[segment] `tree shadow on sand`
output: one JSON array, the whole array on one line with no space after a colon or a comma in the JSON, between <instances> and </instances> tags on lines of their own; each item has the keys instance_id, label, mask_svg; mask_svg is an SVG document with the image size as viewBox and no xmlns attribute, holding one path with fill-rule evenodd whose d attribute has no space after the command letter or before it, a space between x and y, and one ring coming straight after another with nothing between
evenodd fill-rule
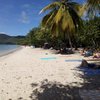
<instances>
[{"instance_id":1,"label":"tree shadow on sand","mask_svg":"<svg viewBox=\"0 0 100 100\"><path fill-rule=\"evenodd\" d=\"M82 85L81 89L95 90L93 89L97 90L95 89L99 90L100 88L100 69L96 69L87 67L79 67L75 70L81 71L84 73L82 74L78 74L79 77L85 81L80 85Z\"/></svg>"},{"instance_id":2,"label":"tree shadow on sand","mask_svg":"<svg viewBox=\"0 0 100 100\"><path fill-rule=\"evenodd\" d=\"M76 87L72 87L68 85L63 85L60 83L54 82L50 82L46 79L47 80L42 81L39 87L35 88L32 93L30 97L32 100L81 100L80 96L79 95L79 89Z\"/></svg>"},{"instance_id":3,"label":"tree shadow on sand","mask_svg":"<svg viewBox=\"0 0 100 100\"><path fill-rule=\"evenodd\" d=\"M83 71L84 74L78 74L78 77L82 78L84 81L81 85L81 87L80 87L77 85L74 86L70 84L71 85L66 84L68 85L64 85L60 83L56 82L51 82L46 79L41 82L41 83L34 86L34 84L31 84L32 88L33 88L33 92L30 95L31 100L100 100L100 95L99 97L100 89L100 82L99 77L100 79L100 74L98 75L93 75L91 76L90 74L90 76L86 74L85 74L83 70L80 70L82 69L78 67L78 68L74 70L78 70ZM74 84L78 84L76 83L78 82L74 83Z\"/></svg>"}]
</instances>

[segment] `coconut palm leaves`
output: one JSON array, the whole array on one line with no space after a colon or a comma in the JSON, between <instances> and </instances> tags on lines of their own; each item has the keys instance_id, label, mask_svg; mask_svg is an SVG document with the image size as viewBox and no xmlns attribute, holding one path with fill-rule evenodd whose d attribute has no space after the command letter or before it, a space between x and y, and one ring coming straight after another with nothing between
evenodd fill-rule
<instances>
[{"instance_id":1,"label":"coconut palm leaves","mask_svg":"<svg viewBox=\"0 0 100 100\"><path fill-rule=\"evenodd\" d=\"M100 14L100 0L87 0L88 13L92 16L97 14L96 13L98 14L99 12Z\"/></svg>"},{"instance_id":2,"label":"coconut palm leaves","mask_svg":"<svg viewBox=\"0 0 100 100\"><path fill-rule=\"evenodd\" d=\"M59 2L55 2L51 4L50 4L44 8L40 11L40 15L43 11L44 12L48 10L51 10L56 7L61 5L60 4Z\"/></svg>"},{"instance_id":3,"label":"coconut palm leaves","mask_svg":"<svg viewBox=\"0 0 100 100\"><path fill-rule=\"evenodd\" d=\"M87 0L87 3L90 5L95 6L100 4L100 0Z\"/></svg>"},{"instance_id":4,"label":"coconut palm leaves","mask_svg":"<svg viewBox=\"0 0 100 100\"><path fill-rule=\"evenodd\" d=\"M81 20L78 14L79 7L81 7L80 5L74 2L69 2L69 0L64 0L56 2L55 2L51 4L50 4L41 10L40 12L43 12L47 10L50 10L46 16L45 15L42 21L42 25L46 26L44 27L48 27L50 28L53 35L54 36L62 35L66 33L69 34L70 32L70 34L75 32L80 26L81 24Z\"/></svg>"}]
</instances>

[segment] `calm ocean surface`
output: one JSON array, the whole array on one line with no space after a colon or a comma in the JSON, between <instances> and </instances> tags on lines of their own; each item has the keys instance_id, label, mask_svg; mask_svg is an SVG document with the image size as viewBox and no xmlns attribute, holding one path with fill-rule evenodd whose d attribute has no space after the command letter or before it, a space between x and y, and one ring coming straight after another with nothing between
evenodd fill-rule
<instances>
[{"instance_id":1,"label":"calm ocean surface","mask_svg":"<svg viewBox=\"0 0 100 100\"><path fill-rule=\"evenodd\" d=\"M17 45L4 45L0 44L0 56L7 54L19 48L21 46Z\"/></svg>"}]
</instances>

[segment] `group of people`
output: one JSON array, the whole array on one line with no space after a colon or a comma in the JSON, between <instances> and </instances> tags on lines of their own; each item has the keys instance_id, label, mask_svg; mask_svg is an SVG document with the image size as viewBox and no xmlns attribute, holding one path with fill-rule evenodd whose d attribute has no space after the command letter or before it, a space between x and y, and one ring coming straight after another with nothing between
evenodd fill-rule
<instances>
[{"instance_id":1,"label":"group of people","mask_svg":"<svg viewBox=\"0 0 100 100\"><path fill-rule=\"evenodd\" d=\"M100 58L100 50L98 49L99 50L95 50L88 48L84 49L82 49L80 53L81 53L82 56L86 57L93 56L93 58Z\"/></svg>"}]
</instances>

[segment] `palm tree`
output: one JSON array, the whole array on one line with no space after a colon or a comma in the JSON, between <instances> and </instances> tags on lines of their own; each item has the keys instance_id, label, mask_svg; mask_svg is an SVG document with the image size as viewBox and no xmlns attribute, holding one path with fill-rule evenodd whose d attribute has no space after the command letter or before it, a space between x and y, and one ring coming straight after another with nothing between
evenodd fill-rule
<instances>
[{"instance_id":1,"label":"palm tree","mask_svg":"<svg viewBox=\"0 0 100 100\"><path fill-rule=\"evenodd\" d=\"M49 10L47 16L46 14L42 20L42 25L45 27L49 27L51 31L53 37L54 36L59 37L57 36L63 37L64 41L65 41L67 37L69 41L69 43L72 49L72 47L71 38L69 38L75 34L72 33L76 33L75 32L79 27L80 29L81 23L82 22L78 12L80 11L81 5L79 5L79 4L75 2L71 2L70 0L58 0L50 4L41 10L40 13Z\"/></svg>"},{"instance_id":2,"label":"palm tree","mask_svg":"<svg viewBox=\"0 0 100 100\"><path fill-rule=\"evenodd\" d=\"M93 6L98 5L100 4L100 0L87 0L87 2L88 4Z\"/></svg>"},{"instance_id":3,"label":"palm tree","mask_svg":"<svg viewBox=\"0 0 100 100\"><path fill-rule=\"evenodd\" d=\"M90 16L91 18L91 15L94 19L94 15L95 17L97 12L97 16L99 12L100 14L100 0L87 0L87 3L88 13Z\"/></svg>"}]
</instances>

